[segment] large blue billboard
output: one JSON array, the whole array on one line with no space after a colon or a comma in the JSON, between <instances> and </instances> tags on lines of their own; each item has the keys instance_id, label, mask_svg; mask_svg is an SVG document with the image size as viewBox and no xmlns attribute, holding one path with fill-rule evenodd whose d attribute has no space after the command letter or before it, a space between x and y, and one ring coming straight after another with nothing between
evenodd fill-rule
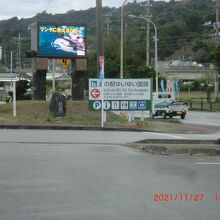
<instances>
[{"instance_id":1,"label":"large blue billboard","mask_svg":"<svg viewBox=\"0 0 220 220\"><path fill-rule=\"evenodd\" d=\"M85 26L62 25L48 24L40 24L39 22L38 27L38 57L70 57L68 58L75 57L82 57L86 55L86 30Z\"/></svg>"}]
</instances>

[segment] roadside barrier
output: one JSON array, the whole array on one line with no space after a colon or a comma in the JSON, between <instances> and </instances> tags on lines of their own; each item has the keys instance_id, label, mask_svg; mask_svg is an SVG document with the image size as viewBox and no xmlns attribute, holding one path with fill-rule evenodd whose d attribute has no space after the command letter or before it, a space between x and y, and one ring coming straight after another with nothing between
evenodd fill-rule
<instances>
[{"instance_id":1,"label":"roadside barrier","mask_svg":"<svg viewBox=\"0 0 220 220\"><path fill-rule=\"evenodd\" d=\"M190 110L194 110L194 109L198 110L198 109L202 111L204 110L208 110L212 111L213 109L213 102L212 100L208 100L204 98L191 98L187 100L187 104L188 104Z\"/></svg>"}]
</instances>

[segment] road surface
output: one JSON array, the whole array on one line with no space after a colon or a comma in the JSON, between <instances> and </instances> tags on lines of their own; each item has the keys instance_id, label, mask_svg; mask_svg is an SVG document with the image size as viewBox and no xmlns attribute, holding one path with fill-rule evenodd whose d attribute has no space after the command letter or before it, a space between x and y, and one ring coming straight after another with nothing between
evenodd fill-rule
<instances>
[{"instance_id":1,"label":"road surface","mask_svg":"<svg viewBox=\"0 0 220 220\"><path fill-rule=\"evenodd\" d=\"M183 157L174 156L170 157L150 155L122 146L120 144L148 137L161 137L154 133L77 131L14 130L0 130L0 219L5 220L66 220L70 219L85 220L143 220L147 219L154 220L208 220L218 220L220 207L220 177L219 173L220 163L219 157ZM214 138L214 134L208 137Z\"/></svg>"},{"instance_id":2,"label":"road surface","mask_svg":"<svg viewBox=\"0 0 220 220\"><path fill-rule=\"evenodd\" d=\"M187 124L204 125L215 126L220 127L220 111L216 112L195 111L194 111L188 111L185 119L183 121L180 117L176 116L173 118L177 119L182 122ZM138 118L145 117L143 118L147 118L151 117L149 112L142 112L144 113L138 112L134 112L133 115ZM167 120L169 120L168 118Z\"/></svg>"},{"instance_id":3,"label":"road surface","mask_svg":"<svg viewBox=\"0 0 220 220\"><path fill-rule=\"evenodd\" d=\"M220 127L220 112L209 112L193 111L189 111L187 115L187 116L186 120L182 120L183 123L195 124L200 125L204 125L215 126Z\"/></svg>"}]
</instances>

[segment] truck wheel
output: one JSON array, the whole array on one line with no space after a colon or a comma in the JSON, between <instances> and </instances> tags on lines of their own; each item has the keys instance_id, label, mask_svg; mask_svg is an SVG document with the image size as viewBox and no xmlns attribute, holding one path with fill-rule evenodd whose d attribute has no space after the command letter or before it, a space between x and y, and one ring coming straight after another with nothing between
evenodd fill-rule
<instances>
[{"instance_id":1,"label":"truck wheel","mask_svg":"<svg viewBox=\"0 0 220 220\"><path fill-rule=\"evenodd\" d=\"M166 112L162 112L162 118L165 119L166 119Z\"/></svg>"},{"instance_id":2,"label":"truck wheel","mask_svg":"<svg viewBox=\"0 0 220 220\"><path fill-rule=\"evenodd\" d=\"M185 119L185 114L182 114L181 117L181 119Z\"/></svg>"},{"instance_id":3,"label":"truck wheel","mask_svg":"<svg viewBox=\"0 0 220 220\"><path fill-rule=\"evenodd\" d=\"M153 118L154 118L154 115L152 111L150 111L150 117Z\"/></svg>"}]
</instances>

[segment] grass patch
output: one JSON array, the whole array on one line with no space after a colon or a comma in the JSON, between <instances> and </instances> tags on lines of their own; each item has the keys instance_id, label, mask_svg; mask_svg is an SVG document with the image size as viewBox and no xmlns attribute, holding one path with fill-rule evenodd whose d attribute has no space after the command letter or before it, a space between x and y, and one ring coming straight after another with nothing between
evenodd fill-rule
<instances>
[{"instance_id":1,"label":"grass patch","mask_svg":"<svg viewBox=\"0 0 220 220\"><path fill-rule=\"evenodd\" d=\"M12 103L0 105L0 121L14 122L35 123L58 124L74 125L85 126L100 126L101 116L100 112L88 112L88 106L87 102L74 101L67 101L67 109L66 116L62 117L54 118L51 114L49 110L49 102L43 101L17 101L17 116L13 117ZM111 125L109 124L124 126L127 124L127 120L110 112L107 115L107 124Z\"/></svg>"},{"instance_id":2,"label":"grass patch","mask_svg":"<svg viewBox=\"0 0 220 220\"><path fill-rule=\"evenodd\" d=\"M197 104L194 100L192 107L194 108L194 107L198 109L199 111L201 108L201 104L200 100L202 97L205 101L207 97L207 92L203 91L191 91L190 93L188 92L181 92L180 95L177 99L182 100L196 99L198 100ZM206 102L203 103L203 108L207 110L220 110L220 100L218 100L212 103L212 109L210 108L210 104ZM214 93L212 93L211 96L212 100L214 97Z\"/></svg>"},{"instance_id":3,"label":"grass patch","mask_svg":"<svg viewBox=\"0 0 220 220\"><path fill-rule=\"evenodd\" d=\"M0 105L0 123L7 122L15 123L38 124L64 125L87 126L96 126L100 127L101 123L101 112L88 112L88 103L85 101L67 101L67 111L65 117L56 117L58 118L53 117L49 110L49 102L43 101L17 101L17 116L13 118L12 103ZM136 119L130 123L128 123L128 119L120 115L117 115L111 112L107 112L107 121L105 124L106 127L124 127L141 128L145 128L154 127L154 121L150 118L146 119L142 122L140 119ZM177 123L175 119L170 120L164 120L173 124L173 122ZM164 121L159 119L158 119L156 123Z\"/></svg>"},{"instance_id":4,"label":"grass patch","mask_svg":"<svg viewBox=\"0 0 220 220\"><path fill-rule=\"evenodd\" d=\"M49 110L49 102L43 101L17 101L17 116L13 117L12 103L0 105L0 124L14 124L12 123L21 124L33 124L56 125L61 125L84 126L90 126L101 127L101 112L88 112L88 101L67 101L67 109L66 116L62 117L54 118ZM174 132L189 131L189 129L195 129L195 127L191 128L187 127L190 125L183 124L178 118L168 119L165 120L158 117L154 119L148 118L143 121L140 120L140 118L136 119L130 123L128 123L128 119L121 115L117 115L111 112L107 112L107 122L105 123L105 127L114 127L133 128L144 129L153 131L168 132Z\"/></svg>"},{"instance_id":5,"label":"grass patch","mask_svg":"<svg viewBox=\"0 0 220 220\"><path fill-rule=\"evenodd\" d=\"M213 103L213 108L216 109L220 110L220 100Z\"/></svg>"}]
</instances>

